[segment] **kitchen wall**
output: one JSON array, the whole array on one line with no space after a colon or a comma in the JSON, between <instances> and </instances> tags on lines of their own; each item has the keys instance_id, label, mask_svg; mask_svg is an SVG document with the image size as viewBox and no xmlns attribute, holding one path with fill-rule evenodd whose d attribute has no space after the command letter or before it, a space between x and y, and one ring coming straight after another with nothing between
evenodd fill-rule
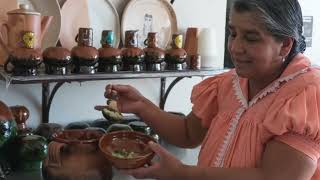
<instances>
[{"instance_id":1,"label":"kitchen wall","mask_svg":"<svg viewBox=\"0 0 320 180\"><path fill-rule=\"evenodd\" d=\"M60 88L53 100L50 113L50 122L65 124L75 121L92 120L103 117L101 114L93 109L94 105L100 104L104 104L105 100L103 96L105 85L109 83L120 84L128 84L136 87L139 91L153 102L159 105L160 89L160 79L144 79L142 80L122 80L106 81L84 82L80 83L74 82L70 84L68 82ZM173 6L177 15L178 25L181 32L185 31L187 27L214 28L217 34L218 56L217 60L223 60L224 46L225 16L226 0L221 0L217 1L211 0L176 0ZM9 85L7 89L8 82L0 81L0 99L10 106L15 105L23 105L27 106L31 113L29 120L26 124L30 127L35 127L40 123L41 117L41 84L27 85ZM191 110L190 95L193 86L203 79L197 77L183 79L173 90L168 99L165 110L176 111L187 113ZM168 79L167 85L173 80Z\"/></svg>"},{"instance_id":2,"label":"kitchen wall","mask_svg":"<svg viewBox=\"0 0 320 180\"><path fill-rule=\"evenodd\" d=\"M320 4L320 2L316 0L302 0L298 1L300 2L302 8L303 14L303 16L312 16L313 18L313 24L312 22L313 29L311 33L312 33L312 40L311 47L307 47L305 54L309 57L313 64L318 65L320 65L320 50L319 52L320 44L320 12L318 8ZM308 28L309 29L304 29L307 31L310 29Z\"/></svg>"}]
</instances>

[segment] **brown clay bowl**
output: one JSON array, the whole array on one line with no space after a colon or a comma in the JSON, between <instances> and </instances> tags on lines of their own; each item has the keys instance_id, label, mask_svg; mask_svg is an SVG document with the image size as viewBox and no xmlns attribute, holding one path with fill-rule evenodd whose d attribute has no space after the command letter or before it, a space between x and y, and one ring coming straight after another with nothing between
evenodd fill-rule
<instances>
[{"instance_id":1,"label":"brown clay bowl","mask_svg":"<svg viewBox=\"0 0 320 180\"><path fill-rule=\"evenodd\" d=\"M133 169L141 167L149 163L154 156L154 153L147 145L149 141L156 142L152 137L142 133L134 131L117 131L115 132L107 133L100 138L99 145L100 150L101 150L106 158L110 161L112 165L118 169ZM125 152L134 154L130 157L128 156L124 156L120 157L115 155L120 152Z\"/></svg>"},{"instance_id":2,"label":"brown clay bowl","mask_svg":"<svg viewBox=\"0 0 320 180\"><path fill-rule=\"evenodd\" d=\"M88 144L97 143L99 142L99 138L101 138L103 134L101 131L86 129L79 130L73 129L71 130L64 130L56 133L52 135L54 141L61 142L59 143L74 144Z\"/></svg>"}]
</instances>

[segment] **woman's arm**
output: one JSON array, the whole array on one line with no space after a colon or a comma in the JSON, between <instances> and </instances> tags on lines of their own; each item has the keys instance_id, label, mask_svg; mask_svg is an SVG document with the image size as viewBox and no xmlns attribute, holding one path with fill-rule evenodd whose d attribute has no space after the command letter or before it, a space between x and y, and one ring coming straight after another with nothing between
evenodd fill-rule
<instances>
[{"instance_id":1,"label":"woman's arm","mask_svg":"<svg viewBox=\"0 0 320 180\"><path fill-rule=\"evenodd\" d=\"M137 114L141 118L151 127L163 138L168 142L177 146L182 147L189 148L198 146L202 141L205 135L207 130L203 128L199 119L191 112L186 118L180 116L169 113L163 111L150 101L141 95L137 90L130 86L122 85L108 85L106 88L105 96L109 98L117 96L118 100L118 107L121 112L128 112Z\"/></svg>"},{"instance_id":2,"label":"woman's arm","mask_svg":"<svg viewBox=\"0 0 320 180\"><path fill-rule=\"evenodd\" d=\"M201 144L201 143L208 129L203 128L199 119L191 112L188 116L184 117L165 112L160 109L150 101L146 100L147 101L144 105L145 107L143 111L138 114L146 123L150 126L163 138L168 142L177 146L187 148L191 148L196 147Z\"/></svg>"},{"instance_id":3,"label":"woman's arm","mask_svg":"<svg viewBox=\"0 0 320 180\"><path fill-rule=\"evenodd\" d=\"M149 167L126 171L125 173L132 175L137 178L151 178L159 180L193 180L197 179L206 180L310 180L314 173L318 163L304 154L283 143L275 141L271 141L267 146L263 156L261 168L224 168L206 167L190 166L184 165L172 155L159 145L154 143L150 143L150 147L160 157L160 161Z\"/></svg>"},{"instance_id":4,"label":"woman's arm","mask_svg":"<svg viewBox=\"0 0 320 180\"><path fill-rule=\"evenodd\" d=\"M283 143L275 141L271 141L267 146L265 151L263 155L262 164L262 168L251 168L243 169L232 168L228 169L222 168L200 168L196 167L186 166L182 168L184 173L187 173L183 179L188 180L196 179L207 180L217 179L222 180L237 180L241 179L246 180L310 180L315 171L317 167L317 162L316 162L304 154Z\"/></svg>"}]
</instances>

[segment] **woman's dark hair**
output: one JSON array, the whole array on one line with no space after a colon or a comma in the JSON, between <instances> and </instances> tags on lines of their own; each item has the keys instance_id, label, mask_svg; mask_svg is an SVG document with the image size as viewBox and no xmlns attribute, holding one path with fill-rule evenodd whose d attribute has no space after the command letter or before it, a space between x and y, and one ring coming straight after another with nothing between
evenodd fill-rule
<instances>
[{"instance_id":1,"label":"woman's dark hair","mask_svg":"<svg viewBox=\"0 0 320 180\"><path fill-rule=\"evenodd\" d=\"M235 0L231 9L237 12L251 12L256 13L257 17L261 23L262 26L277 39L280 40L290 37L294 39L294 43L292 48L286 60L286 63L289 64L293 57L299 53L303 53L306 48L305 38L302 34L303 23L302 14L301 8L298 0Z\"/></svg>"}]
</instances>

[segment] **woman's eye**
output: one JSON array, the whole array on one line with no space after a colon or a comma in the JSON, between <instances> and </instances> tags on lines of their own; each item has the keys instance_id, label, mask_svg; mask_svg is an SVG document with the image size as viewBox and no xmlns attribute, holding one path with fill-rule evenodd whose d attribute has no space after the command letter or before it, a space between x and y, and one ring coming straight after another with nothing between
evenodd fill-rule
<instances>
[{"instance_id":1,"label":"woman's eye","mask_svg":"<svg viewBox=\"0 0 320 180\"><path fill-rule=\"evenodd\" d=\"M244 37L246 38L245 39L250 42L254 42L259 40L259 37L258 37L254 35L248 35Z\"/></svg>"},{"instance_id":2,"label":"woman's eye","mask_svg":"<svg viewBox=\"0 0 320 180\"><path fill-rule=\"evenodd\" d=\"M230 33L229 37L231 38L235 38L236 37L236 33Z\"/></svg>"}]
</instances>

